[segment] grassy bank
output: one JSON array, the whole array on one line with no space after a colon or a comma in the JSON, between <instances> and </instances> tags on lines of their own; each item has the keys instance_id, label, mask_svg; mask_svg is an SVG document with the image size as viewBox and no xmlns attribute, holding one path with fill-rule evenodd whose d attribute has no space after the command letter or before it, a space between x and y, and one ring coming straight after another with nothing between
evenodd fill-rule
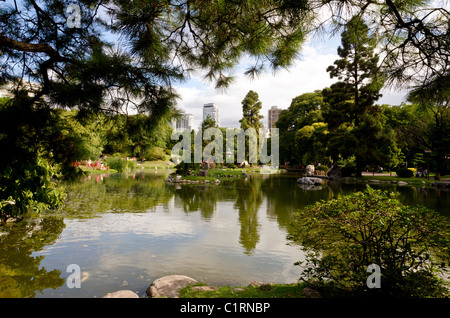
<instances>
[{"instance_id":1,"label":"grassy bank","mask_svg":"<svg viewBox=\"0 0 450 318\"><path fill-rule=\"evenodd\" d=\"M80 166L80 169L86 174L90 175L94 175L108 173L117 173L117 170L113 169L105 170L99 170L91 168L86 167L84 166Z\"/></svg>"},{"instance_id":2,"label":"grassy bank","mask_svg":"<svg viewBox=\"0 0 450 318\"><path fill-rule=\"evenodd\" d=\"M260 172L261 168L259 167L251 167L249 168L237 168L233 169L229 168L221 168L211 169L207 170L209 176L198 176L197 174L200 170L193 170L190 175L185 176L181 174L182 180L195 181L203 182L206 181L213 182L216 180L223 180L236 178L240 178Z\"/></svg>"},{"instance_id":3,"label":"grassy bank","mask_svg":"<svg viewBox=\"0 0 450 318\"><path fill-rule=\"evenodd\" d=\"M141 169L148 169L155 170L155 168L158 169L174 169L174 165L175 166L172 161L168 160L157 160L155 161L151 161L137 162L136 164L136 168Z\"/></svg>"},{"instance_id":4,"label":"grassy bank","mask_svg":"<svg viewBox=\"0 0 450 318\"><path fill-rule=\"evenodd\" d=\"M370 176L366 175L361 177L355 178L356 182L367 183L376 183L385 184L389 183L394 184L398 184L399 181L407 183L412 186L431 186L431 184L435 183L434 177L430 177L429 179L425 178L412 177L408 178L402 178L395 176L384 175L382 176ZM448 178L448 176L443 176L439 182L443 180Z\"/></svg>"},{"instance_id":5,"label":"grassy bank","mask_svg":"<svg viewBox=\"0 0 450 318\"><path fill-rule=\"evenodd\" d=\"M376 180L380 182L381 183L397 183L400 181L405 182L412 185L418 186L425 185L429 185L435 182L434 178L426 179L428 178L418 178L414 177L408 178L401 178L396 176L392 176L386 175L388 176L366 176L355 178L355 179L360 181L369 182L372 180Z\"/></svg>"},{"instance_id":6,"label":"grassy bank","mask_svg":"<svg viewBox=\"0 0 450 318\"><path fill-rule=\"evenodd\" d=\"M228 286L216 287L210 291L199 290L195 287L204 286L204 284L197 284L193 286L189 286L181 290L180 291L180 298L300 298L305 297L303 294L303 290L306 286L305 282L297 284L251 284L245 287L236 287Z\"/></svg>"}]
</instances>

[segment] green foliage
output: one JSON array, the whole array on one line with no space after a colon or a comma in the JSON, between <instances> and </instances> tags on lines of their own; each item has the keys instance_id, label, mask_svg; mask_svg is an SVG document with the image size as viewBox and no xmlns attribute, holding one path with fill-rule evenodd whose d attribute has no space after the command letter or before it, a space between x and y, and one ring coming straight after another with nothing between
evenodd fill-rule
<instances>
[{"instance_id":1,"label":"green foliage","mask_svg":"<svg viewBox=\"0 0 450 318\"><path fill-rule=\"evenodd\" d=\"M292 284L264 284L260 286L257 284L251 284L238 288L234 286L220 286L216 289L212 291L204 291L192 289L192 287L206 285L201 283L198 283L192 286L189 286L180 290L180 298L301 298L303 295L303 289L306 287L306 283Z\"/></svg>"},{"instance_id":2,"label":"green foliage","mask_svg":"<svg viewBox=\"0 0 450 318\"><path fill-rule=\"evenodd\" d=\"M414 156L413 163L416 168L423 167L423 166L426 162L423 154L421 153L416 153Z\"/></svg>"},{"instance_id":3,"label":"green foliage","mask_svg":"<svg viewBox=\"0 0 450 318\"><path fill-rule=\"evenodd\" d=\"M356 165L355 160L355 156L353 155L346 158L339 158L339 159L336 163L341 167L355 167Z\"/></svg>"},{"instance_id":4,"label":"green foliage","mask_svg":"<svg viewBox=\"0 0 450 318\"><path fill-rule=\"evenodd\" d=\"M39 212L58 207L64 201L64 189L58 185L57 180L61 178L61 165L57 164L54 159L55 153L47 150L51 144L56 149L57 144L52 138L55 134L51 111L43 109L30 107L29 98L24 90L17 99L5 99L0 106L0 147L3 151L0 161L0 217L23 214L31 210ZM46 130L41 127L43 123L48 125Z\"/></svg>"},{"instance_id":5,"label":"green foliage","mask_svg":"<svg viewBox=\"0 0 450 318\"><path fill-rule=\"evenodd\" d=\"M447 174L448 170L446 163L446 159L450 153L450 89L448 84L450 79L448 71L446 76L434 80L432 84L419 87L410 92L408 98L411 102L416 103L424 116L421 120L427 122L426 129L422 131L421 142L425 142L428 149L431 150L431 157L436 163L436 173Z\"/></svg>"},{"instance_id":6,"label":"green foliage","mask_svg":"<svg viewBox=\"0 0 450 318\"><path fill-rule=\"evenodd\" d=\"M396 171L397 176L401 178L408 178L413 177L414 174L413 171L407 168L398 168Z\"/></svg>"},{"instance_id":7,"label":"green foliage","mask_svg":"<svg viewBox=\"0 0 450 318\"><path fill-rule=\"evenodd\" d=\"M337 161L337 165L340 167L342 175L345 177L349 177L354 175L356 173L356 169L355 156L353 155L347 158L341 158Z\"/></svg>"},{"instance_id":8,"label":"green foliage","mask_svg":"<svg viewBox=\"0 0 450 318\"><path fill-rule=\"evenodd\" d=\"M60 168L50 163L41 157L37 157L35 162L33 161L19 162L14 165L14 168L11 166L4 168L0 177L0 218L8 216L17 216L28 212L32 210L39 213L59 207L64 201L65 195L64 188L60 187L54 180L61 177Z\"/></svg>"},{"instance_id":9,"label":"green foliage","mask_svg":"<svg viewBox=\"0 0 450 318\"><path fill-rule=\"evenodd\" d=\"M166 149L170 146L170 139L172 130L167 119L172 115L167 113L165 118L155 122L151 116L141 114L128 116L122 115L109 116L108 120L105 124L106 143L104 152L109 154L122 153L126 156L142 158L143 157L148 158L148 150L156 147Z\"/></svg>"},{"instance_id":10,"label":"green foliage","mask_svg":"<svg viewBox=\"0 0 450 318\"><path fill-rule=\"evenodd\" d=\"M245 130L251 127L255 129L257 133L259 133L258 129L263 127L260 120L264 117L258 113L262 109L262 104L257 93L253 91L249 91L243 100L242 103L243 118L239 121L241 124L241 129Z\"/></svg>"},{"instance_id":11,"label":"green foliage","mask_svg":"<svg viewBox=\"0 0 450 318\"><path fill-rule=\"evenodd\" d=\"M144 158L147 160L153 161L160 160L165 160L166 158L164 151L164 149L159 147L153 147L149 149L144 153Z\"/></svg>"},{"instance_id":12,"label":"green foliage","mask_svg":"<svg viewBox=\"0 0 450 318\"><path fill-rule=\"evenodd\" d=\"M181 162L175 166L175 174L185 176L189 175L195 170L199 169L201 165L198 163L185 163L184 161L182 162Z\"/></svg>"},{"instance_id":13,"label":"green foliage","mask_svg":"<svg viewBox=\"0 0 450 318\"><path fill-rule=\"evenodd\" d=\"M308 254L305 262L298 262L305 265L304 279L314 278L319 287L331 286L336 296L388 295L398 297L436 297L445 295L448 291L443 288L444 284L436 275L450 260L450 225L448 220L438 215L433 211L420 206L403 206L398 200L396 194L368 188L366 190L329 201L322 201L307 207L298 213L289 239L302 245ZM377 264L381 269L381 289L368 289L366 282L369 275L366 270L370 264Z\"/></svg>"},{"instance_id":14,"label":"green foliage","mask_svg":"<svg viewBox=\"0 0 450 318\"><path fill-rule=\"evenodd\" d=\"M359 177L365 165L376 162L378 155L376 146L380 131L379 118L380 109L373 104L381 96L379 92L383 85L381 78L378 74L378 55L374 54L375 44L375 39L369 35L368 27L360 17L354 16L347 24L342 36L342 44L338 49L338 54L340 58L327 68L331 78L338 77L339 81L323 91L324 100L329 106L324 114L325 121L328 125L331 135L328 144L328 150L334 161L341 155L345 157L354 154L356 158L356 172Z\"/></svg>"},{"instance_id":15,"label":"green foliage","mask_svg":"<svg viewBox=\"0 0 450 318\"><path fill-rule=\"evenodd\" d=\"M203 133L206 129L211 128L217 128L217 125L214 119L213 120L210 116L206 116L208 117L204 119L201 124L201 130Z\"/></svg>"},{"instance_id":16,"label":"green foliage","mask_svg":"<svg viewBox=\"0 0 450 318\"><path fill-rule=\"evenodd\" d=\"M126 160L121 157L108 157L106 160L107 165L112 169L119 171L117 172L122 172L126 170L127 166L127 160Z\"/></svg>"},{"instance_id":17,"label":"green foliage","mask_svg":"<svg viewBox=\"0 0 450 318\"><path fill-rule=\"evenodd\" d=\"M328 162L328 159L326 155L326 141L328 133L327 124L322 122L315 122L310 125L304 126L300 129L299 129L295 135L295 149L298 151L297 156L303 155L301 162L304 164L309 164L317 161Z\"/></svg>"},{"instance_id":18,"label":"green foliage","mask_svg":"<svg viewBox=\"0 0 450 318\"><path fill-rule=\"evenodd\" d=\"M262 109L262 104L257 93L253 91L249 91L241 103L242 107L243 116L240 122L241 129L245 131L250 128L255 129L256 135L256 139L252 141L252 138L246 139L245 144L246 152L245 159L249 161L252 166L254 162L251 162L250 148L257 150L257 146L259 134L259 129L263 127L263 126L260 120L264 117L258 113Z\"/></svg>"},{"instance_id":19,"label":"green foliage","mask_svg":"<svg viewBox=\"0 0 450 318\"><path fill-rule=\"evenodd\" d=\"M276 124L280 131L280 156L281 162L289 162L292 164L300 163L307 164L314 161L323 162L329 161L326 154L326 143L328 131L327 127L323 119L322 112L325 107L321 91L317 91L310 93L306 93L296 97L292 101L288 109L281 111L279 118Z\"/></svg>"},{"instance_id":20,"label":"green foliage","mask_svg":"<svg viewBox=\"0 0 450 318\"><path fill-rule=\"evenodd\" d=\"M119 172L123 172L127 170L128 169L133 169L136 167L136 163L132 160L127 160L122 156L109 156L106 158L106 162L110 169L113 169L118 171Z\"/></svg>"},{"instance_id":21,"label":"green foliage","mask_svg":"<svg viewBox=\"0 0 450 318\"><path fill-rule=\"evenodd\" d=\"M102 154L105 143L106 145L105 131L104 126L107 120L102 116L93 116L93 114L82 114L78 111L56 111L54 115L57 129L61 134L61 138L65 140L66 147L71 148L72 152L71 155L67 153L72 161L86 160L93 158L97 158Z\"/></svg>"}]
</instances>

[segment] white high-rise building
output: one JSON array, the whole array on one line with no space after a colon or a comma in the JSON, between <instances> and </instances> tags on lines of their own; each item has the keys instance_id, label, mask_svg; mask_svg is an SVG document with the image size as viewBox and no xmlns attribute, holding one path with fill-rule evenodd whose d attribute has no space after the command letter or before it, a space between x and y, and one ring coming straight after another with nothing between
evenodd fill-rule
<instances>
[{"instance_id":1,"label":"white high-rise building","mask_svg":"<svg viewBox=\"0 0 450 318\"><path fill-rule=\"evenodd\" d=\"M209 117L214 120L217 126L220 127L220 110L218 106L217 106L213 103L208 103L203 106L203 121L208 117Z\"/></svg>"},{"instance_id":2,"label":"white high-rise building","mask_svg":"<svg viewBox=\"0 0 450 318\"><path fill-rule=\"evenodd\" d=\"M194 127L194 116L191 114L189 114L182 112L181 117L172 119L171 123L170 124L172 128L176 131L182 131L187 130L191 131Z\"/></svg>"}]
</instances>

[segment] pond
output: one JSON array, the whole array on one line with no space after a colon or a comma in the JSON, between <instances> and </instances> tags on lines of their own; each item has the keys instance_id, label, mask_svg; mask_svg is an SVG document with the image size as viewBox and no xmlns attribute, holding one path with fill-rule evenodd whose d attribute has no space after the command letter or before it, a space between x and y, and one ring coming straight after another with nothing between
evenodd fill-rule
<instances>
[{"instance_id":1,"label":"pond","mask_svg":"<svg viewBox=\"0 0 450 318\"><path fill-rule=\"evenodd\" d=\"M69 196L63 209L39 216L29 216L20 222L0 228L0 297L102 297L108 293L123 289L133 290L143 297L148 286L156 279L165 275L182 274L212 285L246 285L256 280L275 283L295 283L301 275L301 268L293 264L304 258L300 246L289 245L286 236L295 211L318 200L335 198L364 188L364 185L323 185L320 189L310 190L300 187L296 182L299 176L288 174L261 175L256 173L247 179L238 178L222 181L220 185L184 184L169 185L164 180L168 174L167 170L163 172L141 172L93 176L65 185ZM386 189L400 192L400 200L406 204L423 204L449 217L449 192L428 188L396 187L390 184ZM81 288L68 288L67 280L73 272L67 268L72 263L81 268Z\"/></svg>"}]
</instances>

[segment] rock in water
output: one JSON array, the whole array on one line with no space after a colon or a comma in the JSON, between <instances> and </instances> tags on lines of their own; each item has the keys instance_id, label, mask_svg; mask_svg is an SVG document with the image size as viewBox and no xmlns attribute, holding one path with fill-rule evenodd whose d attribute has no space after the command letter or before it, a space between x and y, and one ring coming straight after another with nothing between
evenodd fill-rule
<instances>
[{"instance_id":1,"label":"rock in water","mask_svg":"<svg viewBox=\"0 0 450 318\"><path fill-rule=\"evenodd\" d=\"M330 179L331 180L340 180L342 177L342 173L338 165L332 165L330 169L328 170L327 175Z\"/></svg>"},{"instance_id":2,"label":"rock in water","mask_svg":"<svg viewBox=\"0 0 450 318\"><path fill-rule=\"evenodd\" d=\"M185 276L181 275L171 275L165 276L160 278L156 280L150 285L146 291L148 296L154 298L158 297L177 298L179 297L179 290L184 288L190 285L197 283L195 279Z\"/></svg>"},{"instance_id":3,"label":"rock in water","mask_svg":"<svg viewBox=\"0 0 450 318\"><path fill-rule=\"evenodd\" d=\"M111 293L109 293L105 296L102 298L139 298L139 296L137 294L130 290L121 290Z\"/></svg>"}]
</instances>

